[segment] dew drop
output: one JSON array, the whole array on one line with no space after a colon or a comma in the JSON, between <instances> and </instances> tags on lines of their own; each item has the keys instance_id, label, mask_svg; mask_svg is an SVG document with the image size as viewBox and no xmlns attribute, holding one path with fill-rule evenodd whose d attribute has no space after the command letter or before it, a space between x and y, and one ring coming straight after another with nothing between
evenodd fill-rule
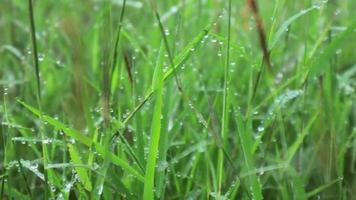
<instances>
[{"instance_id":1,"label":"dew drop","mask_svg":"<svg viewBox=\"0 0 356 200\"><path fill-rule=\"evenodd\" d=\"M258 126L257 130L259 131L257 132L261 132L265 130L264 126L263 125L259 125L261 126Z\"/></svg>"}]
</instances>

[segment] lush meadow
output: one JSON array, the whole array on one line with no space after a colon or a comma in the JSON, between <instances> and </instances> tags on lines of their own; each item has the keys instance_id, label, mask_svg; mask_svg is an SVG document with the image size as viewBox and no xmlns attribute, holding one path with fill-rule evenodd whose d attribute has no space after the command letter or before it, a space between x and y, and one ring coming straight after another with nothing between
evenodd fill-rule
<instances>
[{"instance_id":1,"label":"lush meadow","mask_svg":"<svg viewBox=\"0 0 356 200\"><path fill-rule=\"evenodd\" d=\"M57 0L0 0L0 142L0 199L221 199L354 199L356 192L356 92L356 0Z\"/></svg>"}]
</instances>

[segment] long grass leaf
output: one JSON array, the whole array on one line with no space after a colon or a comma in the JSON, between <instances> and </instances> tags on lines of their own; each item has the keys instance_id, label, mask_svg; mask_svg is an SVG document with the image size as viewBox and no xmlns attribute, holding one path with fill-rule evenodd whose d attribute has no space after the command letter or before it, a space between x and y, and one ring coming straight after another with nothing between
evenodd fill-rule
<instances>
[{"instance_id":1,"label":"long grass leaf","mask_svg":"<svg viewBox=\"0 0 356 200\"><path fill-rule=\"evenodd\" d=\"M91 147L91 145L94 145L96 151L103 156L104 159L108 159L114 164L121 167L129 173L136 177L138 180L142 181L144 180L143 176L132 167L130 166L131 165L117 156L110 152L101 145L92 141L91 139L83 134L76 131L70 128L57 120L46 115L41 115L43 116L43 120L47 122L58 129L63 131L63 132L77 141L87 146L87 147ZM17 101L34 114L38 116L40 115L40 111L33 107L19 100Z\"/></svg>"},{"instance_id":2,"label":"long grass leaf","mask_svg":"<svg viewBox=\"0 0 356 200\"><path fill-rule=\"evenodd\" d=\"M161 130L161 117L162 107L163 85L163 73L162 69L164 58L163 52L163 48L161 46L160 50L154 75L155 74L152 85L153 85L153 88L157 88L156 99L151 126L151 144L150 144L145 176L144 187L143 199L150 200L154 199L154 190L155 170L158 151L158 147L160 138Z\"/></svg>"},{"instance_id":3,"label":"long grass leaf","mask_svg":"<svg viewBox=\"0 0 356 200\"><path fill-rule=\"evenodd\" d=\"M249 131L249 128L244 126L244 121L240 112L241 111L237 111L237 117L236 122L237 120L237 124L238 138L239 136L242 151L245 162L245 166L248 171L251 171L256 170L254 162L252 149L253 147L253 143L251 131ZM252 199L262 200L262 192L261 185L258 180L256 174L252 174L249 178L249 185L246 186L250 186Z\"/></svg>"}]
</instances>

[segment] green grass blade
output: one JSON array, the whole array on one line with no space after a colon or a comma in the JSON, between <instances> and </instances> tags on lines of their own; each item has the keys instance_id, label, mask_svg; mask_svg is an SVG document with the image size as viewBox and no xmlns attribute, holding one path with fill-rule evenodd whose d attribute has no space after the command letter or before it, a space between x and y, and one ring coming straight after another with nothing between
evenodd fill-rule
<instances>
[{"instance_id":1,"label":"green grass blade","mask_svg":"<svg viewBox=\"0 0 356 200\"><path fill-rule=\"evenodd\" d=\"M92 189L92 184L90 179L88 175L88 170L85 168L79 167L75 167L75 169L78 175L81 182L86 190L91 191ZM79 153L75 146L71 144L68 144L68 150L73 164L83 165L83 162Z\"/></svg>"},{"instance_id":2,"label":"green grass blade","mask_svg":"<svg viewBox=\"0 0 356 200\"><path fill-rule=\"evenodd\" d=\"M165 72L163 76L164 81L171 77L173 74L175 69L177 71L192 54L192 49L197 49L201 43L204 37L208 34L211 29L212 25L210 24L200 33L182 50L180 54L179 54L175 57L174 62L175 65L173 69L171 67L166 73ZM151 98L153 94L156 90L156 88L154 88L147 93L145 97L125 119L123 122L124 126L128 123L141 107Z\"/></svg>"},{"instance_id":3,"label":"green grass blade","mask_svg":"<svg viewBox=\"0 0 356 200\"><path fill-rule=\"evenodd\" d=\"M317 8L314 7L313 7L303 10L296 14L291 17L284 22L274 35L272 41L270 43L269 48L270 50L274 48L277 43L280 39L283 34L286 33L287 28L294 22L301 17L305 15L311 11Z\"/></svg>"},{"instance_id":4,"label":"green grass blade","mask_svg":"<svg viewBox=\"0 0 356 200\"><path fill-rule=\"evenodd\" d=\"M245 127L244 125L244 121L240 112L241 111L237 111L237 117L236 122L237 120L237 126L238 136L240 140L241 148L242 150L245 163L244 167L245 166L248 172L256 169L254 162L254 159L252 150L254 142L253 143L252 136L252 132L249 127ZM253 199L259 200L263 199L262 196L262 192L261 185L259 182L256 174L252 174L249 178L249 185L246 186L250 188L251 188L251 195ZM252 122L248 122L246 123L250 123Z\"/></svg>"},{"instance_id":5,"label":"green grass blade","mask_svg":"<svg viewBox=\"0 0 356 200\"><path fill-rule=\"evenodd\" d=\"M302 133L300 133L300 134L295 142L288 148L286 156L286 164L288 165L291 161L299 148L303 142L305 137L309 134L309 130L317 118L319 114L319 112L317 112L309 121L307 125L304 129Z\"/></svg>"},{"instance_id":6,"label":"green grass blade","mask_svg":"<svg viewBox=\"0 0 356 200\"><path fill-rule=\"evenodd\" d=\"M152 86L153 84L153 88L157 88L156 99L156 104L155 102L153 117L151 125L151 143L149 149L148 158L146 167L146 171L144 184L144 188L143 199L150 200L154 199L154 192L155 170L159 143L161 131L161 120L163 88L163 73L162 69L164 58L163 52L163 48L161 47L157 61L157 65L155 71Z\"/></svg>"},{"instance_id":7,"label":"green grass blade","mask_svg":"<svg viewBox=\"0 0 356 200\"><path fill-rule=\"evenodd\" d=\"M220 134L222 139L222 145L224 145L226 138L228 126L228 115L229 103L228 99L229 95L229 81L230 77L229 76L230 58L230 54L231 32L231 0L229 0L228 5L228 17L227 30L228 28L227 38L226 57L224 69L224 80L223 85L224 83L223 96L222 114L221 119L221 130ZM218 194L219 198L222 192L222 183L224 172L223 174L224 164L224 153L222 147L219 151L218 160L218 168L217 166L218 174Z\"/></svg>"},{"instance_id":8,"label":"green grass blade","mask_svg":"<svg viewBox=\"0 0 356 200\"><path fill-rule=\"evenodd\" d=\"M144 180L143 176L132 167L130 166L131 165L117 156L110 152L101 145L92 141L91 139L83 134L76 131L70 128L69 128L65 125L57 120L46 115L42 115L44 121L46 121L50 124L58 129L63 131L63 132L77 141L89 147L93 144L97 152L102 155L104 159L108 159L109 160L114 164L121 167L129 173L133 175L139 180L143 181ZM38 116L40 116L40 111L33 107L23 102L18 100L18 102L34 114Z\"/></svg>"},{"instance_id":9,"label":"green grass blade","mask_svg":"<svg viewBox=\"0 0 356 200\"><path fill-rule=\"evenodd\" d=\"M38 52L37 44L36 31L34 17L33 1L32 0L28 0L29 8L29 14L31 33L31 37L33 53L33 61L35 69L36 80L37 86L37 94L39 99L41 98L41 94L40 77L39 63Z\"/></svg>"},{"instance_id":10,"label":"green grass blade","mask_svg":"<svg viewBox=\"0 0 356 200\"><path fill-rule=\"evenodd\" d=\"M307 198L310 198L316 195L322 191L326 189L336 183L338 183L338 182L343 180L343 178L338 178L330 182L320 186L321 187L318 187L311 191L307 193Z\"/></svg>"},{"instance_id":11,"label":"green grass blade","mask_svg":"<svg viewBox=\"0 0 356 200\"><path fill-rule=\"evenodd\" d=\"M309 75L312 77L317 76L321 74L328 68L324 67L327 66L330 61L330 59L334 56L338 49L343 47L342 46L347 42L349 42L349 40L355 33L356 25L356 21L354 21L347 29L335 37L331 42L323 51L321 55L317 56L313 63L312 62L312 66L309 70Z\"/></svg>"}]
</instances>

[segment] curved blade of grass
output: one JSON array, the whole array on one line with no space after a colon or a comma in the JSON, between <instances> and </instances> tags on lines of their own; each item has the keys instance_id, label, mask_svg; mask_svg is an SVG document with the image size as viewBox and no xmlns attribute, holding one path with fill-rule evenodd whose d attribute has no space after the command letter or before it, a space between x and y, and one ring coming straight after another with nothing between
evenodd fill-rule
<instances>
[{"instance_id":1,"label":"curved blade of grass","mask_svg":"<svg viewBox=\"0 0 356 200\"><path fill-rule=\"evenodd\" d=\"M87 147L91 147L93 145L96 151L106 159L110 160L112 163L120 167L121 167L129 173L131 174L139 180L142 181L144 180L142 174L137 171L128 163L112 153L106 149L101 145L93 141L88 137L83 134L76 131L70 128L69 128L64 124L55 119L50 117L46 115L42 115L44 121L48 122L50 124L60 130L61 130L67 135L71 137L77 141L87 146ZM41 116L40 111L33 107L19 100L17 100L18 102L34 114L38 116Z\"/></svg>"},{"instance_id":2,"label":"curved blade of grass","mask_svg":"<svg viewBox=\"0 0 356 200\"><path fill-rule=\"evenodd\" d=\"M176 56L174 60L174 68L170 68L163 76L164 81L171 77L173 75L174 71L175 70L179 69L182 64L190 57L192 53L191 49L197 49L201 43L201 42L206 35L210 32L212 25L213 24L209 24L206 28L193 39L181 52L181 53ZM135 108L127 117L123 122L123 126L127 126L126 125L143 105L151 98L153 94L157 89L158 88L152 88L146 95L145 97Z\"/></svg>"},{"instance_id":3,"label":"curved blade of grass","mask_svg":"<svg viewBox=\"0 0 356 200\"><path fill-rule=\"evenodd\" d=\"M153 88L157 88L156 99L151 126L151 143L149 149L148 159L147 161L145 178L144 183L144 188L143 199L150 200L154 199L154 188L155 172L156 162L161 131L161 117L162 107L163 85L163 73L162 68L164 60L163 49L161 45L156 68L154 74L152 85Z\"/></svg>"},{"instance_id":4,"label":"curved blade of grass","mask_svg":"<svg viewBox=\"0 0 356 200\"><path fill-rule=\"evenodd\" d=\"M304 15L317 8L313 7L312 7L304 10L303 10L296 14L291 17L284 22L278 30L273 37L272 41L271 41L269 46L269 50L273 49L274 47L280 39L282 35L286 32L287 28L295 21Z\"/></svg>"}]
</instances>

